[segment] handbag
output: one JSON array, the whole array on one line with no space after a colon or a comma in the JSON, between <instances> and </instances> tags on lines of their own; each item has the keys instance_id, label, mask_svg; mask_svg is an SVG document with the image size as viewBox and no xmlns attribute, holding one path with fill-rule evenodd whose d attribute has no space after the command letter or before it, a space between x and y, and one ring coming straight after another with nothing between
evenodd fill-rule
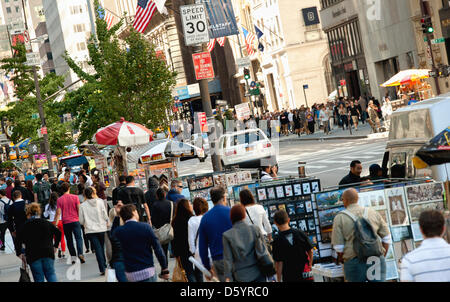
<instances>
[{"instance_id":1,"label":"handbag","mask_svg":"<svg viewBox=\"0 0 450 302\"><path fill-rule=\"evenodd\" d=\"M185 271L183 268L179 257L176 258L177 262L173 272L172 278L172 282L188 282Z\"/></svg>"},{"instance_id":2,"label":"handbag","mask_svg":"<svg viewBox=\"0 0 450 302\"><path fill-rule=\"evenodd\" d=\"M161 245L163 245L167 244L171 241L173 240L174 236L173 228L171 224L172 223L173 209L173 204L171 201L171 209L170 222L157 229L153 229L156 236L159 240Z\"/></svg>"},{"instance_id":3,"label":"handbag","mask_svg":"<svg viewBox=\"0 0 450 302\"><path fill-rule=\"evenodd\" d=\"M260 235L257 235L257 237L255 241L255 252L257 260L257 265L261 272L265 277L269 277L275 275L276 271L274 266L274 262L272 257L267 248Z\"/></svg>"},{"instance_id":4,"label":"handbag","mask_svg":"<svg viewBox=\"0 0 450 302\"><path fill-rule=\"evenodd\" d=\"M266 236L268 235L264 236L264 242L270 254L272 254L272 241L270 241L268 236ZM252 224L255 225L247 209L248 208L245 208L247 215L249 218Z\"/></svg>"},{"instance_id":5,"label":"handbag","mask_svg":"<svg viewBox=\"0 0 450 302\"><path fill-rule=\"evenodd\" d=\"M31 282L31 277L30 279L28 267L26 262L27 261L23 259L22 262L22 267L20 267L20 275L19 282Z\"/></svg>"},{"instance_id":6,"label":"handbag","mask_svg":"<svg viewBox=\"0 0 450 302\"><path fill-rule=\"evenodd\" d=\"M106 282L118 282L115 271L115 269L109 268L106 271Z\"/></svg>"}]
</instances>

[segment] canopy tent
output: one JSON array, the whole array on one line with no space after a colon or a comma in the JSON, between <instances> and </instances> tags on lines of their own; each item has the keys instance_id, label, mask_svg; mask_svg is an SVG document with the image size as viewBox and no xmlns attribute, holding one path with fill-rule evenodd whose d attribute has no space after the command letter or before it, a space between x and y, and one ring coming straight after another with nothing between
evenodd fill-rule
<instances>
[{"instance_id":1,"label":"canopy tent","mask_svg":"<svg viewBox=\"0 0 450 302\"><path fill-rule=\"evenodd\" d=\"M411 69L407 70L401 71L395 75L390 79L384 83L379 86L384 87L391 87L403 85L411 82L420 81L418 80L429 78L429 72L432 70L424 69Z\"/></svg>"},{"instance_id":2,"label":"canopy tent","mask_svg":"<svg viewBox=\"0 0 450 302\"><path fill-rule=\"evenodd\" d=\"M416 154L417 156L427 164L431 166L435 165L439 165L443 164L450 163L450 126L443 131L435 137L428 143L423 146Z\"/></svg>"},{"instance_id":3,"label":"canopy tent","mask_svg":"<svg viewBox=\"0 0 450 302\"><path fill-rule=\"evenodd\" d=\"M139 159L140 163L148 163L162 161L166 160L170 158L179 158L183 160L189 159L197 157L203 159L205 156L204 150L193 145L185 143L175 140L171 140L162 140L161 143L153 147L141 155Z\"/></svg>"}]
</instances>

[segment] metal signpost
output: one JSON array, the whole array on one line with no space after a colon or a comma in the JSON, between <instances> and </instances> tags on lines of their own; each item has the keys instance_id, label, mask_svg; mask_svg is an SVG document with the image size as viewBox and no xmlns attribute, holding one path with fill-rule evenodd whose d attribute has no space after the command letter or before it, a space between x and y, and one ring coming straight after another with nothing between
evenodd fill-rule
<instances>
[{"instance_id":1,"label":"metal signpost","mask_svg":"<svg viewBox=\"0 0 450 302\"><path fill-rule=\"evenodd\" d=\"M306 89L310 89L309 88L308 84L304 85L303 84L304 98L305 96L306 107L310 107L308 105L306 93Z\"/></svg>"}]
</instances>

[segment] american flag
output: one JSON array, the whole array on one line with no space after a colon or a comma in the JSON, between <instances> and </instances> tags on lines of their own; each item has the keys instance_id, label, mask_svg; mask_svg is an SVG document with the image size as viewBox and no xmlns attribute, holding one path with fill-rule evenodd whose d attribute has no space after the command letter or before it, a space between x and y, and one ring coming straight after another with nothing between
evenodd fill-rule
<instances>
[{"instance_id":1,"label":"american flag","mask_svg":"<svg viewBox=\"0 0 450 302\"><path fill-rule=\"evenodd\" d=\"M248 55L251 56L254 54L254 50L253 47L256 37L253 33L249 32L243 27L242 27L245 39L247 51Z\"/></svg>"},{"instance_id":2,"label":"american flag","mask_svg":"<svg viewBox=\"0 0 450 302\"><path fill-rule=\"evenodd\" d=\"M216 39L211 39L208 44L207 46L208 52L212 52L212 49L213 51L215 45Z\"/></svg>"},{"instance_id":3,"label":"american flag","mask_svg":"<svg viewBox=\"0 0 450 302\"><path fill-rule=\"evenodd\" d=\"M155 2L148 0L138 0L138 4L136 12L135 20L134 21L133 26L138 32L143 33L147 27L150 22L151 19L155 12L157 7L155 3Z\"/></svg>"},{"instance_id":4,"label":"american flag","mask_svg":"<svg viewBox=\"0 0 450 302\"><path fill-rule=\"evenodd\" d=\"M113 15L110 13L106 11L105 14L105 20L107 24L107 29L109 30L113 25L114 19L114 15Z\"/></svg>"},{"instance_id":5,"label":"american flag","mask_svg":"<svg viewBox=\"0 0 450 302\"><path fill-rule=\"evenodd\" d=\"M217 38L217 41L222 48L225 44L225 41L226 37L221 37L223 38Z\"/></svg>"}]
</instances>

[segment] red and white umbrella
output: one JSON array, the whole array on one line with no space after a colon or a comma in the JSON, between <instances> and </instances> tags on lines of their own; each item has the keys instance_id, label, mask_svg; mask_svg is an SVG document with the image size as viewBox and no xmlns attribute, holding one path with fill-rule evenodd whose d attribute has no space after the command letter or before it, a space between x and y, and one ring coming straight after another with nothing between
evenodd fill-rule
<instances>
[{"instance_id":1,"label":"red and white umbrella","mask_svg":"<svg viewBox=\"0 0 450 302\"><path fill-rule=\"evenodd\" d=\"M125 121L123 117L119 122L114 123L107 126L98 130L94 136L94 140L97 144L104 145L118 145L124 147L141 145L149 143L153 140L153 132L142 125Z\"/></svg>"}]
</instances>

